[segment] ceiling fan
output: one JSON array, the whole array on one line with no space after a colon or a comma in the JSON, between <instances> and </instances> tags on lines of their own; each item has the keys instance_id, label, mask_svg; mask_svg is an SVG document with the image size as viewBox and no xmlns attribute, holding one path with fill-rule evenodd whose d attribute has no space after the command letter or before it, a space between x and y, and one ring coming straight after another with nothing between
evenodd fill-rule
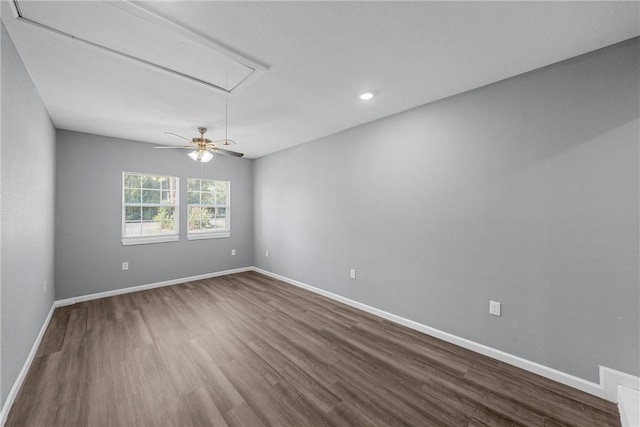
<instances>
[{"instance_id":1,"label":"ceiling fan","mask_svg":"<svg viewBox=\"0 0 640 427\"><path fill-rule=\"evenodd\" d=\"M168 149L182 149L193 150L188 154L191 159L204 163L208 162L213 159L213 154L221 154L236 157L241 157L245 154L225 149L219 148L216 144L224 145L237 144L233 141L225 138L224 140L216 141L212 141L204 136L208 129L204 127L198 127L198 130L201 136L190 139L174 133L169 132L165 132L165 134L173 136L189 142L192 145L187 145L179 147L159 146L153 148Z\"/></svg>"},{"instance_id":2,"label":"ceiling fan","mask_svg":"<svg viewBox=\"0 0 640 427\"><path fill-rule=\"evenodd\" d=\"M201 137L196 137L189 139L180 135L170 132L165 132L165 134L169 135L188 141L191 145L179 147L172 147L162 146L153 148L185 149L194 150L187 154L192 160L204 163L208 162L213 159L213 154L215 153L237 157L241 157L245 154L220 148L215 145L219 144L227 146L238 143L228 138L228 101L225 97L225 139L217 141L211 141L203 136L207 132L207 128L203 127L197 127Z\"/></svg>"}]
</instances>

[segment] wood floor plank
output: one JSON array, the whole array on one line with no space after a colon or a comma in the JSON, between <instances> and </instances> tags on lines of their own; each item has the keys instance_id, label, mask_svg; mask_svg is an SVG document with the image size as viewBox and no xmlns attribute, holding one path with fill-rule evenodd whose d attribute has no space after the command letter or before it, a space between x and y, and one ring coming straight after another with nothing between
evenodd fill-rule
<instances>
[{"instance_id":1,"label":"wood floor plank","mask_svg":"<svg viewBox=\"0 0 640 427\"><path fill-rule=\"evenodd\" d=\"M323 412L328 412L341 400L315 378L296 365L292 360L276 350L266 342L263 341L259 343L253 343L253 347L258 355L283 378L281 383L288 383L294 385L298 392Z\"/></svg>"},{"instance_id":2,"label":"wood floor plank","mask_svg":"<svg viewBox=\"0 0 640 427\"><path fill-rule=\"evenodd\" d=\"M67 330L67 326L72 307L69 306L56 309L49 324L36 353L36 357L40 356L44 356L61 350Z\"/></svg>"},{"instance_id":3,"label":"wood floor plank","mask_svg":"<svg viewBox=\"0 0 640 427\"><path fill-rule=\"evenodd\" d=\"M201 387L186 395L181 397L181 403L185 409L185 413L188 414L188 419L181 420L182 425L186 425L201 426L205 425L222 426L229 426L209 392L205 387Z\"/></svg>"},{"instance_id":4,"label":"wood floor plank","mask_svg":"<svg viewBox=\"0 0 640 427\"><path fill-rule=\"evenodd\" d=\"M344 357L336 366L340 376L353 376L357 378L364 378L378 389L386 389L388 395L393 396L420 413L423 418L431 420L430 424L437 425L465 425L469 420L469 414L473 412L466 410L474 408L464 408L446 405L441 401L430 396L421 389L421 385L416 382L411 382L386 370L375 370L368 364L359 363Z\"/></svg>"},{"instance_id":5,"label":"wood floor plank","mask_svg":"<svg viewBox=\"0 0 640 427\"><path fill-rule=\"evenodd\" d=\"M269 391L272 386L262 375L256 375L249 365L240 360L236 360L221 367L226 376L238 391L254 413L264 425L285 426L293 426L298 425L290 420L296 416L284 412L284 404L275 399Z\"/></svg>"},{"instance_id":6,"label":"wood floor plank","mask_svg":"<svg viewBox=\"0 0 640 427\"><path fill-rule=\"evenodd\" d=\"M434 378L429 384L436 384L452 391L464 398L468 399L475 403L477 406L486 408L491 411L513 421L519 425L532 426L543 426L545 423L545 416L538 411L527 406L519 405L509 398L505 398L498 396L492 392L473 384L468 383L454 376L450 376L448 379Z\"/></svg>"},{"instance_id":7,"label":"wood floor plank","mask_svg":"<svg viewBox=\"0 0 640 427\"><path fill-rule=\"evenodd\" d=\"M234 427L250 426L261 427L268 425L263 422L255 413L251 408L246 402L228 412L226 416L226 420L229 426Z\"/></svg>"},{"instance_id":8,"label":"wood floor plank","mask_svg":"<svg viewBox=\"0 0 640 427\"><path fill-rule=\"evenodd\" d=\"M370 396L376 396L380 405L384 408L396 419L407 425L428 425L432 426L465 425L469 418L463 414L450 411L446 413L418 396L404 390L401 384L388 381L388 377L372 376L353 365L341 361L335 365L341 377L363 393ZM387 388L388 392L381 396L377 396L375 391ZM365 383L362 379L367 378Z\"/></svg>"},{"instance_id":9,"label":"wood floor plank","mask_svg":"<svg viewBox=\"0 0 640 427\"><path fill-rule=\"evenodd\" d=\"M223 415L246 403L237 390L224 374L223 372L216 367L218 370L215 374L213 380L206 383L202 388L208 393L211 400Z\"/></svg>"},{"instance_id":10,"label":"wood floor plank","mask_svg":"<svg viewBox=\"0 0 640 427\"><path fill-rule=\"evenodd\" d=\"M545 391L527 387L521 381L505 376L496 375L497 372L480 368L473 368L465 374L465 379L473 383L487 388L502 396L508 396L516 400L523 405L536 407L546 415L570 425L581 426L593 421L607 426L609 418L608 414L594 408L588 410L584 405L556 393L546 390Z\"/></svg>"},{"instance_id":11,"label":"wood floor plank","mask_svg":"<svg viewBox=\"0 0 640 427\"><path fill-rule=\"evenodd\" d=\"M355 407L346 401L343 401L331 410L327 415L330 421L336 426L364 426L387 427L383 420L378 418L373 414Z\"/></svg>"},{"instance_id":12,"label":"wood floor plank","mask_svg":"<svg viewBox=\"0 0 640 427\"><path fill-rule=\"evenodd\" d=\"M7 419L7 426L333 426L556 426L620 426L616 405L451 344L254 272L246 272L85 302L56 309L39 349Z\"/></svg>"}]
</instances>

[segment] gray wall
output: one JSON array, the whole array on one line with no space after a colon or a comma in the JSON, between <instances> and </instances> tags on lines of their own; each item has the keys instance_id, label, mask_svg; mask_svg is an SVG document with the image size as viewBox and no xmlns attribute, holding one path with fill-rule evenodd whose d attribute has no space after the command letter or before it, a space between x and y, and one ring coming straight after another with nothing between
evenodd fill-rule
<instances>
[{"instance_id":1,"label":"gray wall","mask_svg":"<svg viewBox=\"0 0 640 427\"><path fill-rule=\"evenodd\" d=\"M1 220L2 226L0 279L2 292L1 307L1 357L0 400L3 404L34 343L54 300L54 219L55 131L47 112L3 24L1 24L1 82L2 88L1 173ZM46 279L47 291L43 291Z\"/></svg>"},{"instance_id":2,"label":"gray wall","mask_svg":"<svg viewBox=\"0 0 640 427\"><path fill-rule=\"evenodd\" d=\"M253 265L253 189L251 160L217 156L215 160L205 165L191 161L183 150L159 150L148 144L88 134L59 130L57 134L56 221L56 299L67 298ZM176 242L123 246L121 242L122 171L165 174L180 176L180 240ZM231 238L186 241L186 177L196 177L231 180ZM122 261L129 261L129 271L121 271ZM236 249L236 255L231 257L231 249Z\"/></svg>"},{"instance_id":3,"label":"gray wall","mask_svg":"<svg viewBox=\"0 0 640 427\"><path fill-rule=\"evenodd\" d=\"M639 375L639 87L638 38L611 47L339 133L313 142L256 160L254 166L256 266L439 329L596 382L600 365ZM488 315L489 299L502 301L503 317ZM357 268L357 280L349 280L349 268Z\"/></svg>"}]
</instances>

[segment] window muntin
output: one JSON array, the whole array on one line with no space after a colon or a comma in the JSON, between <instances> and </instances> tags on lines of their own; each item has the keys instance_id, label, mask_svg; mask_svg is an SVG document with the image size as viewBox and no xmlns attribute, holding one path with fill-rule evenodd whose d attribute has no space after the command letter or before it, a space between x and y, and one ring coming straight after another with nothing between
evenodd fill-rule
<instances>
[{"instance_id":1,"label":"window muntin","mask_svg":"<svg viewBox=\"0 0 640 427\"><path fill-rule=\"evenodd\" d=\"M230 182L223 180L214 180L195 178L187 178L188 233L188 238L204 238L229 237L230 233Z\"/></svg>"},{"instance_id":2,"label":"window muntin","mask_svg":"<svg viewBox=\"0 0 640 427\"><path fill-rule=\"evenodd\" d=\"M148 243L177 240L178 235L179 183L179 177L143 173L123 172L123 198L122 231L123 245L127 241L131 242Z\"/></svg>"}]
</instances>

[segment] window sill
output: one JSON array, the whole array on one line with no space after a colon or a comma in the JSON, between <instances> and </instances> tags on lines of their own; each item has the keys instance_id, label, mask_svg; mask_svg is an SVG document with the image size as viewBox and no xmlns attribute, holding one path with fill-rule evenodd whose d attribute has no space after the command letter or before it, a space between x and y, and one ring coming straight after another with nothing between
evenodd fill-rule
<instances>
[{"instance_id":1,"label":"window sill","mask_svg":"<svg viewBox=\"0 0 640 427\"><path fill-rule=\"evenodd\" d=\"M122 245L125 246L132 245L149 244L170 242L174 242L179 240L179 235L163 235L159 236L152 236L130 237L122 238Z\"/></svg>"},{"instance_id":2,"label":"window sill","mask_svg":"<svg viewBox=\"0 0 640 427\"><path fill-rule=\"evenodd\" d=\"M219 232L217 233L210 233L188 234L186 239L191 240L214 239L219 238L226 238L230 237L230 232Z\"/></svg>"}]
</instances>

